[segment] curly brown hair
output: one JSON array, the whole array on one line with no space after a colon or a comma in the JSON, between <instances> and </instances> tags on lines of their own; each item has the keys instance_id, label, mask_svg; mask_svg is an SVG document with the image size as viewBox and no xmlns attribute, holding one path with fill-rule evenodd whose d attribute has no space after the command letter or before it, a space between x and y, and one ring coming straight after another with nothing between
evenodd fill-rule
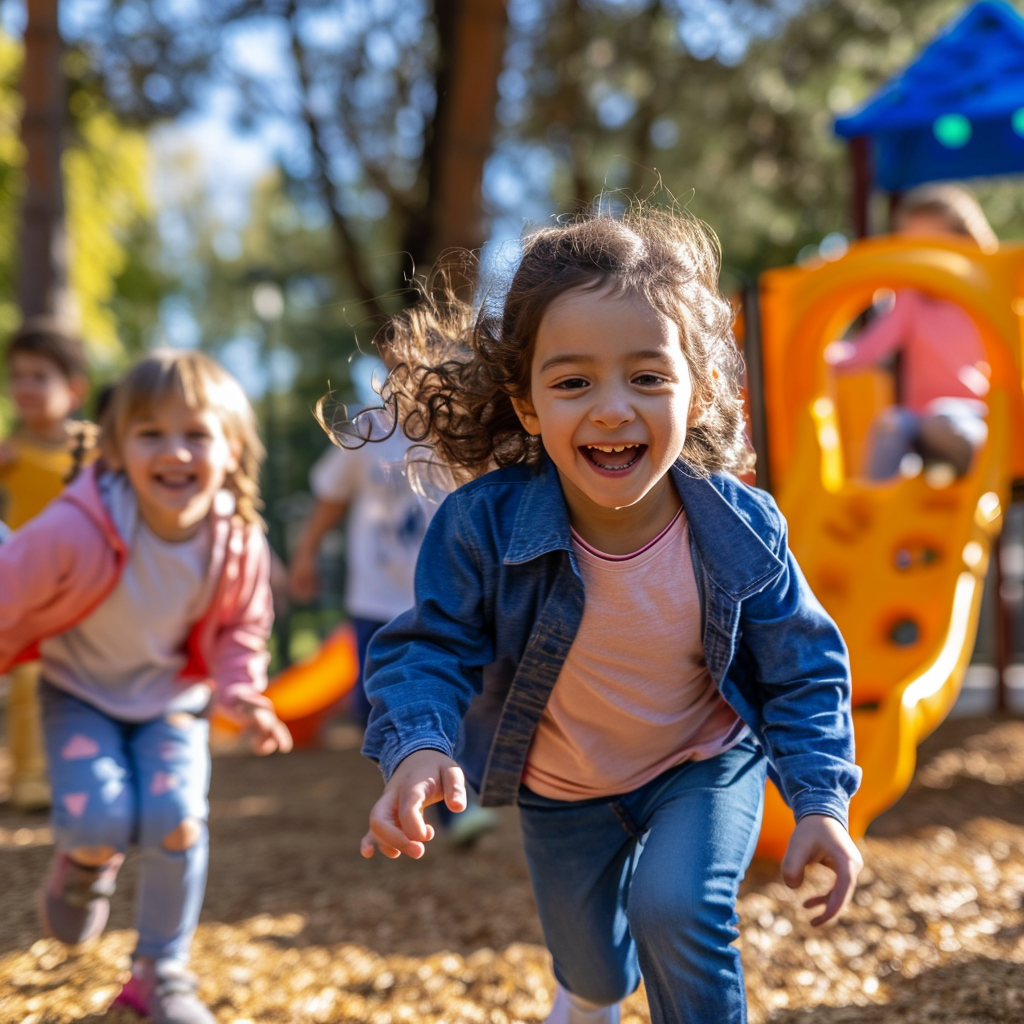
<instances>
[{"instance_id":1,"label":"curly brown hair","mask_svg":"<svg viewBox=\"0 0 1024 1024\"><path fill-rule=\"evenodd\" d=\"M638 296L677 325L692 381L695 420L688 430L681 458L701 475L720 470L746 472L754 461L745 439L740 380L742 364L732 333L733 310L718 288L720 252L716 236L706 225L681 211L655 208L636 202L618 217L599 210L534 230L524 237L522 255L498 315L484 303L478 312L447 289L421 282L421 301L392 319L378 336L378 346L388 351L394 366L380 391L386 407L393 409L394 421L412 441L431 446L459 483L499 466L539 462L544 449L540 438L527 433L513 407L513 399L528 399L534 343L542 318L554 300L575 289ZM356 421L331 419L324 399L317 407L318 419L337 445L349 447L375 438Z\"/></svg>"},{"instance_id":2,"label":"curly brown hair","mask_svg":"<svg viewBox=\"0 0 1024 1024\"><path fill-rule=\"evenodd\" d=\"M256 416L239 382L211 357L198 350L156 349L138 360L112 388L100 416L100 446L103 454L116 463L120 462L122 445L129 424L168 397L176 394L182 396L189 408L209 408L220 418L227 440L239 446L238 467L226 477L225 484L235 497L237 514L246 522L263 525L260 515L259 471L266 452L258 434Z\"/></svg>"}]
</instances>

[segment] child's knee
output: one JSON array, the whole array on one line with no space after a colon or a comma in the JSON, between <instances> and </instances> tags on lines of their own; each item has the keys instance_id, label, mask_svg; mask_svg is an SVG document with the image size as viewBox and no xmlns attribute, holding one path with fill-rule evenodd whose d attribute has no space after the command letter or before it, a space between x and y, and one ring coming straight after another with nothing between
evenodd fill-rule
<instances>
[{"instance_id":1,"label":"child's knee","mask_svg":"<svg viewBox=\"0 0 1024 1024\"><path fill-rule=\"evenodd\" d=\"M96 846L75 846L68 851L71 858L79 864L88 867L100 867L112 860L119 851L115 847L106 845L98 845Z\"/></svg>"},{"instance_id":2,"label":"child's knee","mask_svg":"<svg viewBox=\"0 0 1024 1024\"><path fill-rule=\"evenodd\" d=\"M162 847L171 852L183 852L194 846L202 834L203 830L203 823L199 818L185 818L178 826L165 836L161 842Z\"/></svg>"},{"instance_id":3,"label":"child's knee","mask_svg":"<svg viewBox=\"0 0 1024 1024\"><path fill-rule=\"evenodd\" d=\"M905 429L905 420L899 409L890 407L883 410L877 416L872 425L876 435L893 436L903 433Z\"/></svg>"}]
</instances>

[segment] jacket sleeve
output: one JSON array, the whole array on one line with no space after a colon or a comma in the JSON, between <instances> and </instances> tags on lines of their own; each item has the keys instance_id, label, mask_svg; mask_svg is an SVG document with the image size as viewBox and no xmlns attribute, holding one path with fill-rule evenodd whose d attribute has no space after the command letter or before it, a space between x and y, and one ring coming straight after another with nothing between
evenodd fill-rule
<instances>
[{"instance_id":1,"label":"jacket sleeve","mask_svg":"<svg viewBox=\"0 0 1024 1024\"><path fill-rule=\"evenodd\" d=\"M267 645L274 619L270 577L270 548L265 536L257 526L250 524L246 526L243 551L238 563L238 574L226 597L209 653L209 674L215 685L219 702L229 708L236 700L245 700L266 689L270 656Z\"/></svg>"},{"instance_id":2,"label":"jacket sleeve","mask_svg":"<svg viewBox=\"0 0 1024 1024\"><path fill-rule=\"evenodd\" d=\"M106 591L102 582L111 578L112 551L98 527L69 502L57 501L8 537L0 547L0 672L10 666L18 655L39 641L75 623L88 613L91 596L102 597Z\"/></svg>"},{"instance_id":3,"label":"jacket sleeve","mask_svg":"<svg viewBox=\"0 0 1024 1024\"><path fill-rule=\"evenodd\" d=\"M458 493L447 498L432 519L419 554L415 577L416 605L377 632L369 646L365 683L372 710L362 752L378 762L386 780L405 757L419 749L435 749L454 757L462 721L473 695L480 691L483 667L494 660L494 642L487 625L484 579L479 552L465 517L460 512Z\"/></svg>"},{"instance_id":4,"label":"jacket sleeve","mask_svg":"<svg viewBox=\"0 0 1024 1024\"><path fill-rule=\"evenodd\" d=\"M837 627L812 592L788 546L785 521L776 509L780 527L775 552L784 568L769 586L743 602L740 623L742 656L751 663L745 666L758 692L762 718L762 740L779 780L782 794L797 819L809 814L824 814L848 825L848 802L859 786L861 771L854 762L850 669L846 645Z\"/></svg>"}]
</instances>

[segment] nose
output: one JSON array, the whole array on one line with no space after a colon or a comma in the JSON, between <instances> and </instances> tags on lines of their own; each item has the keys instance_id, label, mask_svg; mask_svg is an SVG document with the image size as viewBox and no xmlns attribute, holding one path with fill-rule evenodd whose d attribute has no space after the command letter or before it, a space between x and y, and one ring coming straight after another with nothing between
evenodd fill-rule
<instances>
[{"instance_id":1,"label":"nose","mask_svg":"<svg viewBox=\"0 0 1024 1024\"><path fill-rule=\"evenodd\" d=\"M169 436L163 453L165 457L181 462L186 462L191 461L192 455L192 451L184 435L172 435Z\"/></svg>"},{"instance_id":2,"label":"nose","mask_svg":"<svg viewBox=\"0 0 1024 1024\"><path fill-rule=\"evenodd\" d=\"M609 385L601 388L591 409L590 418L594 424L610 429L618 428L635 420L635 411L626 388L616 385Z\"/></svg>"}]
</instances>

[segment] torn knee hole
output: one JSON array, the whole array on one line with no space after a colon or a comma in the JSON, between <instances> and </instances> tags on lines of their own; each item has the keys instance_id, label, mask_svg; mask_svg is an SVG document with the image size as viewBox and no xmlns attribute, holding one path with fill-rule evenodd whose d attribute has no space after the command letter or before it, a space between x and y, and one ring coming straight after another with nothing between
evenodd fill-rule
<instances>
[{"instance_id":1,"label":"torn knee hole","mask_svg":"<svg viewBox=\"0 0 1024 1024\"><path fill-rule=\"evenodd\" d=\"M202 826L200 820L193 818L187 818L180 825L165 837L161 844L167 850L173 852L181 852L190 848L196 843L201 833Z\"/></svg>"},{"instance_id":2,"label":"torn knee hole","mask_svg":"<svg viewBox=\"0 0 1024 1024\"><path fill-rule=\"evenodd\" d=\"M113 846L83 846L71 849L68 854L76 863L88 867L101 867L110 861L118 853Z\"/></svg>"}]
</instances>

